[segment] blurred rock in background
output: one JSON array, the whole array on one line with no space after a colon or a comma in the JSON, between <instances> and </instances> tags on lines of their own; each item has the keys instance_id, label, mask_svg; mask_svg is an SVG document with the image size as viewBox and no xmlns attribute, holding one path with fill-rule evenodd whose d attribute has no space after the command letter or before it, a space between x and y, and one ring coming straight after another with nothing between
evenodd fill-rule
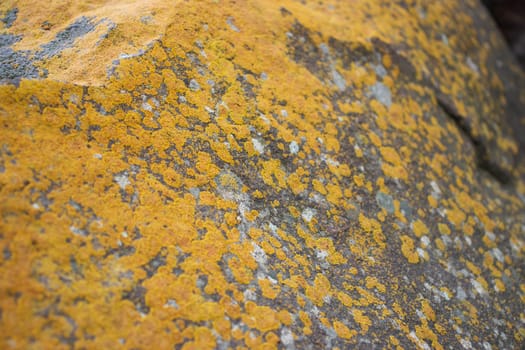
<instances>
[{"instance_id":1,"label":"blurred rock in background","mask_svg":"<svg viewBox=\"0 0 525 350\"><path fill-rule=\"evenodd\" d=\"M522 67L525 67L525 1L521 0L482 0L491 13L503 34L520 63Z\"/></svg>"}]
</instances>

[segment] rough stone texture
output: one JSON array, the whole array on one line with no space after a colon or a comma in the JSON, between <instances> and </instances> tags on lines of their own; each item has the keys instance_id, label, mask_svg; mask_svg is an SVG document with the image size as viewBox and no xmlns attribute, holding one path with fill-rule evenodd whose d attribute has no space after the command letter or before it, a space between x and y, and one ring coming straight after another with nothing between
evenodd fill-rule
<instances>
[{"instance_id":1,"label":"rough stone texture","mask_svg":"<svg viewBox=\"0 0 525 350\"><path fill-rule=\"evenodd\" d=\"M519 349L525 343L525 205L524 76L478 1L258 1L170 2L92 1L84 3L63 0L50 2L10 1L0 3L3 28L0 37L0 246L0 347L8 349L54 348L171 349L253 348L314 349L328 348Z\"/></svg>"}]
</instances>

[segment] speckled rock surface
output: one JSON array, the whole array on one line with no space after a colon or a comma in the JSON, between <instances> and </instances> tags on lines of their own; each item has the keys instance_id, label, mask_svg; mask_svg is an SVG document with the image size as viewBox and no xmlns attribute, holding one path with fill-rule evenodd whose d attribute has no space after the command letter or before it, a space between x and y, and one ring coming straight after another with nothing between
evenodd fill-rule
<instances>
[{"instance_id":1,"label":"speckled rock surface","mask_svg":"<svg viewBox=\"0 0 525 350\"><path fill-rule=\"evenodd\" d=\"M0 226L0 347L4 349L139 349L154 348L187 349L241 348L325 349L329 348L518 349L525 343L525 187L524 76L478 1L190 1L107 1L64 2L3 1L0 5Z\"/></svg>"}]
</instances>

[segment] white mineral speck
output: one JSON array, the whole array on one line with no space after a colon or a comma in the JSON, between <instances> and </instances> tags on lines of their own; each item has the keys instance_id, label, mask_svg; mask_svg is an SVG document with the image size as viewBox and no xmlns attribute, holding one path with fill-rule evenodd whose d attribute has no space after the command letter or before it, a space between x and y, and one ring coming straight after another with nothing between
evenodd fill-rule
<instances>
[{"instance_id":1,"label":"white mineral speck","mask_svg":"<svg viewBox=\"0 0 525 350\"><path fill-rule=\"evenodd\" d=\"M257 139L253 138L252 139L252 143L255 149L259 154L263 154L264 152L264 146L262 142Z\"/></svg>"},{"instance_id":2,"label":"white mineral speck","mask_svg":"<svg viewBox=\"0 0 525 350\"><path fill-rule=\"evenodd\" d=\"M425 314L421 311L422 310L416 309L416 313L419 318L422 319L426 319L426 318Z\"/></svg>"},{"instance_id":3,"label":"white mineral speck","mask_svg":"<svg viewBox=\"0 0 525 350\"><path fill-rule=\"evenodd\" d=\"M414 331L412 331L409 333L409 337L413 339L416 344L421 348L425 350L429 350L431 349L427 343L419 339Z\"/></svg>"},{"instance_id":4,"label":"white mineral speck","mask_svg":"<svg viewBox=\"0 0 525 350\"><path fill-rule=\"evenodd\" d=\"M441 34L441 39L444 44L448 46L449 44L448 38L445 34Z\"/></svg>"},{"instance_id":5,"label":"white mineral speck","mask_svg":"<svg viewBox=\"0 0 525 350\"><path fill-rule=\"evenodd\" d=\"M200 86L198 82L194 79L191 79L189 84L189 88L193 91L197 91L200 90Z\"/></svg>"},{"instance_id":6,"label":"white mineral speck","mask_svg":"<svg viewBox=\"0 0 525 350\"><path fill-rule=\"evenodd\" d=\"M460 286L458 286L456 292L456 298L460 300L465 300L467 297L467 295L463 288Z\"/></svg>"},{"instance_id":7,"label":"white mineral speck","mask_svg":"<svg viewBox=\"0 0 525 350\"><path fill-rule=\"evenodd\" d=\"M385 68L382 64L377 64L379 65L374 66L374 69L377 75L382 78L383 77L387 75L387 72Z\"/></svg>"},{"instance_id":8,"label":"white mineral speck","mask_svg":"<svg viewBox=\"0 0 525 350\"><path fill-rule=\"evenodd\" d=\"M267 118L265 114L261 113L259 113L259 118L261 118L265 123L269 125L270 124L270 120ZM259 133L258 133L259 135L261 134Z\"/></svg>"},{"instance_id":9,"label":"white mineral speck","mask_svg":"<svg viewBox=\"0 0 525 350\"><path fill-rule=\"evenodd\" d=\"M441 235L441 239L445 245L445 246L449 246L452 242L451 238L449 236L445 235Z\"/></svg>"},{"instance_id":10,"label":"white mineral speck","mask_svg":"<svg viewBox=\"0 0 525 350\"><path fill-rule=\"evenodd\" d=\"M460 342L463 347L463 348L468 349L473 349L472 345L470 341L464 339L460 339Z\"/></svg>"},{"instance_id":11,"label":"white mineral speck","mask_svg":"<svg viewBox=\"0 0 525 350\"><path fill-rule=\"evenodd\" d=\"M226 21L229 26L232 30L236 32L240 32L240 30L233 22L233 17L228 17Z\"/></svg>"},{"instance_id":12,"label":"white mineral speck","mask_svg":"<svg viewBox=\"0 0 525 350\"><path fill-rule=\"evenodd\" d=\"M143 102L142 105L142 109L149 111L152 111L152 107L149 103L145 102Z\"/></svg>"},{"instance_id":13,"label":"white mineral speck","mask_svg":"<svg viewBox=\"0 0 525 350\"><path fill-rule=\"evenodd\" d=\"M245 301L255 301L257 297L254 291L250 289L248 289L243 292L244 297Z\"/></svg>"},{"instance_id":14,"label":"white mineral speck","mask_svg":"<svg viewBox=\"0 0 525 350\"><path fill-rule=\"evenodd\" d=\"M497 248L493 248L491 251L492 256L498 260L499 262L503 263L504 261L504 254Z\"/></svg>"},{"instance_id":15,"label":"white mineral speck","mask_svg":"<svg viewBox=\"0 0 525 350\"><path fill-rule=\"evenodd\" d=\"M289 145L289 149L292 154L297 154L297 153L299 150L299 146L296 141L291 141Z\"/></svg>"},{"instance_id":16,"label":"white mineral speck","mask_svg":"<svg viewBox=\"0 0 525 350\"><path fill-rule=\"evenodd\" d=\"M122 190L125 190L126 186L131 184L128 178L128 176L127 172L125 172L114 176L114 180L119 186Z\"/></svg>"},{"instance_id":17,"label":"white mineral speck","mask_svg":"<svg viewBox=\"0 0 525 350\"><path fill-rule=\"evenodd\" d=\"M340 91L344 91L346 88L346 81L344 78L337 70L333 69L331 73L332 73L332 78L334 83Z\"/></svg>"},{"instance_id":18,"label":"white mineral speck","mask_svg":"<svg viewBox=\"0 0 525 350\"><path fill-rule=\"evenodd\" d=\"M480 295L486 294L487 292L483 287L477 280L471 279L471 283L472 285Z\"/></svg>"},{"instance_id":19,"label":"white mineral speck","mask_svg":"<svg viewBox=\"0 0 525 350\"><path fill-rule=\"evenodd\" d=\"M260 247L254 242L252 243L253 247L253 250L251 254L256 261L261 265L265 265L267 261L267 256L263 249Z\"/></svg>"},{"instance_id":20,"label":"white mineral speck","mask_svg":"<svg viewBox=\"0 0 525 350\"><path fill-rule=\"evenodd\" d=\"M478 67L473 61L470 57L467 57L466 62L469 68L477 74L479 74L479 69Z\"/></svg>"},{"instance_id":21,"label":"white mineral speck","mask_svg":"<svg viewBox=\"0 0 525 350\"><path fill-rule=\"evenodd\" d=\"M302 213L301 215L304 220L308 222L310 222L315 215L316 214L316 210L312 208L306 208Z\"/></svg>"},{"instance_id":22,"label":"white mineral speck","mask_svg":"<svg viewBox=\"0 0 525 350\"><path fill-rule=\"evenodd\" d=\"M439 195L440 193L441 195L441 191L438 185L435 181L431 181L430 184L430 185L432 188L433 192Z\"/></svg>"},{"instance_id":23,"label":"white mineral speck","mask_svg":"<svg viewBox=\"0 0 525 350\"><path fill-rule=\"evenodd\" d=\"M325 260L328 256L329 255L327 251L321 250L316 250L316 255L317 259L321 260Z\"/></svg>"},{"instance_id":24,"label":"white mineral speck","mask_svg":"<svg viewBox=\"0 0 525 350\"><path fill-rule=\"evenodd\" d=\"M440 291L440 295L446 300L448 300L446 301L450 300L449 294L445 291Z\"/></svg>"},{"instance_id":25,"label":"white mineral speck","mask_svg":"<svg viewBox=\"0 0 525 350\"><path fill-rule=\"evenodd\" d=\"M325 43L321 43L319 47L320 47L321 51L326 55L330 55L330 52L328 47Z\"/></svg>"},{"instance_id":26,"label":"white mineral speck","mask_svg":"<svg viewBox=\"0 0 525 350\"><path fill-rule=\"evenodd\" d=\"M169 307L178 309L179 307L179 306L174 299L168 299L168 300L164 306L165 308Z\"/></svg>"},{"instance_id":27,"label":"white mineral speck","mask_svg":"<svg viewBox=\"0 0 525 350\"><path fill-rule=\"evenodd\" d=\"M281 333L280 337L281 343L285 346L287 350L290 350L295 349L294 341L294 337L292 332L289 328L285 327L281 328Z\"/></svg>"},{"instance_id":28,"label":"white mineral speck","mask_svg":"<svg viewBox=\"0 0 525 350\"><path fill-rule=\"evenodd\" d=\"M370 91L371 95L375 98L382 104L387 107L390 107L392 103L392 99L390 89L384 84L380 82L376 83L370 87Z\"/></svg>"},{"instance_id":29,"label":"white mineral speck","mask_svg":"<svg viewBox=\"0 0 525 350\"><path fill-rule=\"evenodd\" d=\"M70 226L70 230L73 234L78 235L85 236L86 234L86 232L85 231L74 226Z\"/></svg>"}]
</instances>

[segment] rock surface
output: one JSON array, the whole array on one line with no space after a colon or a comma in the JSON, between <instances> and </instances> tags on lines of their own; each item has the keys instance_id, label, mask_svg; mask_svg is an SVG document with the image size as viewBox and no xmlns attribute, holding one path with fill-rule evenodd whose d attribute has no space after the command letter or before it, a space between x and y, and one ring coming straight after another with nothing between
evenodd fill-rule
<instances>
[{"instance_id":1,"label":"rock surface","mask_svg":"<svg viewBox=\"0 0 525 350\"><path fill-rule=\"evenodd\" d=\"M63 0L50 2L12 1L0 3L0 122L0 274L0 347L7 349L59 348L177 348L188 349L239 348L282 349L371 348L474 349L521 348L525 341L525 163L525 78L478 1L236 1L92 1L81 3Z\"/></svg>"}]
</instances>

